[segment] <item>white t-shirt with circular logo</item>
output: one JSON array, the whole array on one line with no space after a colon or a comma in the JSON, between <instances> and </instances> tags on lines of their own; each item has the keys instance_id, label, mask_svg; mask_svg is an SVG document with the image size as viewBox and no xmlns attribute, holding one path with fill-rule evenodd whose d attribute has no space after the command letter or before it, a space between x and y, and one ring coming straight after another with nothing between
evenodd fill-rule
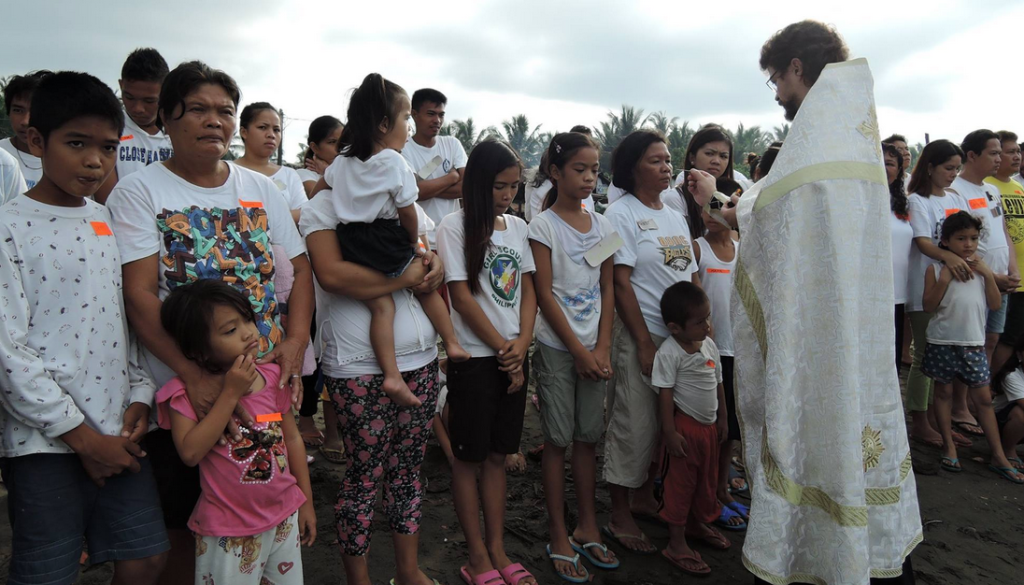
<instances>
[{"instance_id":1,"label":"white t-shirt with circular logo","mask_svg":"<svg viewBox=\"0 0 1024 585\"><path fill-rule=\"evenodd\" d=\"M485 257L483 268L477 277L481 290L473 296L489 320L504 339L511 340L519 335L520 325L521 276L536 270L528 240L528 227L525 221L517 217L505 214L506 230L493 232ZM438 253L445 264L445 282L466 281L470 278L466 264L465 251L464 212L460 210L445 217L437 228ZM453 307L451 315L454 328L462 345L474 357L494 356L496 351L480 339Z\"/></svg>"}]
</instances>

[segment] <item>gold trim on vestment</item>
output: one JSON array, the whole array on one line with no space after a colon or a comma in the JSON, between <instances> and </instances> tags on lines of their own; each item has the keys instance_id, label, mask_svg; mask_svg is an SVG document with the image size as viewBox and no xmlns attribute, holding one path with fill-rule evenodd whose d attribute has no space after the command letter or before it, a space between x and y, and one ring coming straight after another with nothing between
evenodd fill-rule
<instances>
[{"instance_id":1,"label":"gold trim on vestment","mask_svg":"<svg viewBox=\"0 0 1024 585\"><path fill-rule=\"evenodd\" d=\"M850 161L828 162L815 164L804 167L786 176L761 190L754 204L754 213L776 201L784 195L808 184L825 180L863 180L888 187L884 168L882 164Z\"/></svg>"}]
</instances>

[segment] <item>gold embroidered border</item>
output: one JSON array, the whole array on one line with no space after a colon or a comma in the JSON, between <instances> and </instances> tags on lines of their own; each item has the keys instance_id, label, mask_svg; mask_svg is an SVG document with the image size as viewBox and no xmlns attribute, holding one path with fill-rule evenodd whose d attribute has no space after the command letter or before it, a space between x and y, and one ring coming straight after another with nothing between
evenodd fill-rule
<instances>
[{"instance_id":1,"label":"gold embroidered border","mask_svg":"<svg viewBox=\"0 0 1024 585\"><path fill-rule=\"evenodd\" d=\"M788 478L780 468L772 455L768 446L767 427L764 428L762 440L762 451L761 458L767 486L788 502L797 506L814 506L826 512L839 526L856 527L867 527L868 513L867 506L848 506L840 504L819 488L811 486L803 486Z\"/></svg>"},{"instance_id":2,"label":"gold embroidered border","mask_svg":"<svg viewBox=\"0 0 1024 585\"><path fill-rule=\"evenodd\" d=\"M754 204L754 213L774 202L786 194L807 184L824 180L861 180L887 186L885 171L883 166L877 163L870 163L850 161L820 163L804 167L786 176L769 186L761 190Z\"/></svg>"},{"instance_id":3,"label":"gold embroidered border","mask_svg":"<svg viewBox=\"0 0 1024 585\"><path fill-rule=\"evenodd\" d=\"M736 263L736 272L734 286L757 338L763 360L766 361L767 355L767 335L766 324L762 308L751 280L741 260Z\"/></svg>"},{"instance_id":4,"label":"gold embroidered border","mask_svg":"<svg viewBox=\"0 0 1024 585\"><path fill-rule=\"evenodd\" d=\"M871 578L876 579L889 579L898 577L903 574L903 564L915 548L924 540L923 533L918 533L912 540L905 549L900 559L900 567L889 569L871 569L870 574Z\"/></svg>"},{"instance_id":5,"label":"gold embroidered border","mask_svg":"<svg viewBox=\"0 0 1024 585\"><path fill-rule=\"evenodd\" d=\"M902 494L902 485L908 476L912 468L912 461L909 451L901 463L900 468L900 476L898 485L885 488L866 488L865 493L866 503L870 506L892 505L900 501Z\"/></svg>"}]
</instances>

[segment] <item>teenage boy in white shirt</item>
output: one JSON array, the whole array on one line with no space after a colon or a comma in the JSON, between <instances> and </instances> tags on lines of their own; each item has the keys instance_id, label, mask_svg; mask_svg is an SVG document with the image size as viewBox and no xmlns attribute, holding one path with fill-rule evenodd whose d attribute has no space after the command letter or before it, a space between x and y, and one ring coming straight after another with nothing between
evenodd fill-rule
<instances>
[{"instance_id":1,"label":"teenage boy in white shirt","mask_svg":"<svg viewBox=\"0 0 1024 585\"><path fill-rule=\"evenodd\" d=\"M0 141L0 147L14 157L17 161L27 189L32 189L43 175L41 159L31 153L28 144L28 133L31 101L34 91L42 79L51 74L49 70L41 70L24 75L13 76L3 88L6 112L15 135Z\"/></svg>"},{"instance_id":2,"label":"teenage boy in white shirt","mask_svg":"<svg viewBox=\"0 0 1024 585\"><path fill-rule=\"evenodd\" d=\"M154 162L169 160L173 152L170 140L159 127L157 118L158 102L163 80L169 72L167 63L157 50L152 48L139 48L130 53L122 67L119 85L125 113L125 130L119 145L115 171L97 193L96 200L103 204L118 181Z\"/></svg>"},{"instance_id":3,"label":"teenage boy in white shirt","mask_svg":"<svg viewBox=\"0 0 1024 585\"><path fill-rule=\"evenodd\" d=\"M467 161L467 154L460 141L452 136L439 136L440 130L444 122L447 99L443 93L433 89L426 88L415 91L411 100L411 113L416 129L414 135L408 139L402 153L417 175L419 193L418 202L431 220L438 225L446 215L459 210L462 193L462 177ZM440 162L424 179L420 171L432 164L436 156L441 158ZM429 248L436 250L436 228L428 233Z\"/></svg>"}]
</instances>

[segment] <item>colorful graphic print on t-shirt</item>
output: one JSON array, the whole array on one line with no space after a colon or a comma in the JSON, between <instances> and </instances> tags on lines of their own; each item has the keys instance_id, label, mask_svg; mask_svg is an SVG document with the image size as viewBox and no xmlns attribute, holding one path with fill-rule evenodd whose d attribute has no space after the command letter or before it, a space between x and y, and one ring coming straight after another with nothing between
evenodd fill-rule
<instances>
[{"instance_id":1,"label":"colorful graphic print on t-shirt","mask_svg":"<svg viewBox=\"0 0 1024 585\"><path fill-rule=\"evenodd\" d=\"M157 217L157 225L163 239L166 253L161 259L168 290L201 279L218 279L231 284L248 297L257 316L256 324L261 336L259 350L260 356L272 350L283 338L283 330L280 323L273 279L275 271L266 210L261 207L216 208L208 209L192 206L178 211L164 209Z\"/></svg>"},{"instance_id":2,"label":"colorful graphic print on t-shirt","mask_svg":"<svg viewBox=\"0 0 1024 585\"><path fill-rule=\"evenodd\" d=\"M492 246L485 261L490 281L492 296L496 304L503 307L511 307L515 305L520 282L520 275L521 257L518 251L504 246Z\"/></svg>"},{"instance_id":3,"label":"colorful graphic print on t-shirt","mask_svg":"<svg viewBox=\"0 0 1024 585\"><path fill-rule=\"evenodd\" d=\"M231 460L244 467L240 479L240 484L267 483L272 480L276 471L284 472L288 464L283 439L283 431L280 422L272 422L264 424L257 424L252 427L238 425L243 439L229 444L229 455Z\"/></svg>"},{"instance_id":4,"label":"colorful graphic print on t-shirt","mask_svg":"<svg viewBox=\"0 0 1024 585\"><path fill-rule=\"evenodd\" d=\"M673 236L669 237L657 237L660 245L658 249L664 253L664 264L678 271L685 271L693 260L693 253L688 238L684 236Z\"/></svg>"}]
</instances>

